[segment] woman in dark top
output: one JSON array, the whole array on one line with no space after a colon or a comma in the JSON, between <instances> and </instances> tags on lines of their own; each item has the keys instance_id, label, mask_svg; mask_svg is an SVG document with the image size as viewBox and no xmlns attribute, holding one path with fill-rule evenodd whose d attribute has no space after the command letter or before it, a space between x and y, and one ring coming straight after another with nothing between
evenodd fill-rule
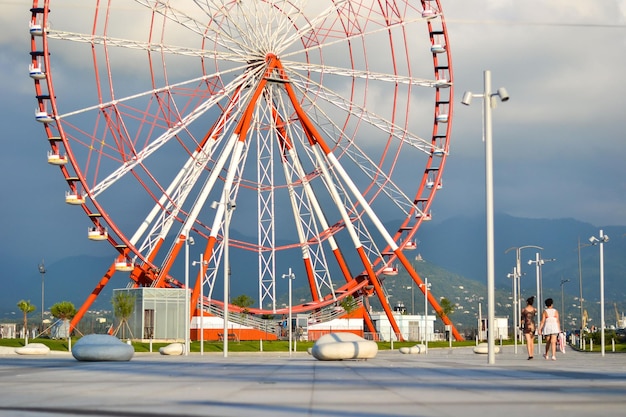
<instances>
[{"instance_id":1,"label":"woman in dark top","mask_svg":"<svg viewBox=\"0 0 626 417\"><path fill-rule=\"evenodd\" d=\"M521 310L521 328L525 336L527 344L528 356L528 360L533 359L534 347L534 337L536 326L536 318L537 310L533 306L535 297L531 296L526 300L527 304L525 308Z\"/></svg>"}]
</instances>

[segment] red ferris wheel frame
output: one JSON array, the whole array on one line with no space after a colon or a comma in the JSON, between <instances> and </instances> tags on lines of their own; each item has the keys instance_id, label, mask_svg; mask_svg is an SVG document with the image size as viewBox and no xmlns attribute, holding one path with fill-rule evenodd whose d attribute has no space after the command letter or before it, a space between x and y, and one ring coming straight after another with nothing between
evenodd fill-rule
<instances>
[{"instance_id":1,"label":"red ferris wheel frame","mask_svg":"<svg viewBox=\"0 0 626 417\"><path fill-rule=\"evenodd\" d=\"M271 52L245 63L241 77L256 73L256 85L241 83L230 91L227 100L210 104L222 113L199 141L182 145L190 160L198 162L206 148L231 128L237 139L230 149L243 152L246 135L261 116L271 126L285 165L291 164L292 173L303 172L300 178L275 188L301 187L301 201L305 200L306 182L319 177L328 183L333 178L344 181L344 193L353 192L354 201L336 222L324 226L321 232L275 249L299 248L330 242L339 231L353 228L352 223L365 217L382 236L382 248L373 256L361 241L353 246L362 267L358 273L351 273L340 249L332 245L338 274L346 279L343 285L327 294L320 293L311 259L304 257L305 272L311 292L311 301L294 307L292 311L309 311L333 305L347 296L377 296L395 332L401 333L382 287L383 276L397 274L397 261L424 293L458 340L463 338L442 310L431 291L426 292L421 278L404 252L415 247L417 230L423 222L430 219L432 200L442 185L442 176L449 150L452 111L453 78L447 30L439 0L421 0L416 8L427 28L434 72L432 80L419 81L401 73L380 74L351 67L341 73L351 80L348 105L312 80L314 72L321 71L319 79L340 73L334 68L317 66L308 57L323 48L306 47L304 62L295 64ZM66 202L80 206L92 223L88 232L90 239L108 241L119 254L70 323L73 329L117 271L128 271L135 286L184 287L180 280L175 278L174 264L192 232L206 240L204 259L219 258L224 251L224 239L226 203L242 189L256 187L241 181L232 189L241 168L226 169L224 164L215 174L227 185L221 193L221 206L212 225L206 225L197 217L190 221L194 209L176 206L171 193L163 187L149 188L152 173L142 177L133 173L155 202L154 206L183 226L175 241L166 247L164 237L152 241L149 251L143 250L97 197L108 185L107 178L99 177L100 164L82 161L76 142L82 141L85 148L93 148L95 142L78 138L78 128L65 120L71 118L59 110L54 84L49 39L60 39L105 45L105 65L100 65L93 52L96 78L109 79L110 93L102 90L103 83L97 82L98 116L113 134L109 148L116 147L120 177L143 164L142 158L153 143L139 147L137 142L125 141L124 130L124 104L104 98L114 95L107 44L121 44L121 40L97 32L97 24L108 25L108 14L96 9L92 33L82 35L50 30L50 0L33 0L30 25L31 43L30 77L34 80L37 102L36 119L43 124L50 146L48 162L58 166L68 185ZM359 188L343 168L339 157L350 151L360 120L367 118L371 125L381 125L385 122L355 105L359 78L395 83L394 108L399 101L398 84L427 86L435 92L432 130L424 148L428 151L424 170L405 217L392 233L388 232L372 207L391 181L383 173L401 163L400 147L392 148L392 139L410 144L410 134L392 122L385 126L389 139L367 186ZM228 87L221 75L211 76L207 68L215 60L216 67L222 44L216 40L214 56L206 53L208 35L202 41L203 90L186 91L194 99L196 108L180 109L162 98L178 88L158 79L151 68L151 83L159 114L172 114L172 120L156 119L143 123L156 131L165 122L169 130L187 129L186 120L200 107L199 102L208 102ZM333 143L327 143L322 124L311 119L311 112L326 110L311 103L325 99L338 107L351 106L351 112L343 124L333 127L355 132L351 139L348 134ZM313 148L311 155L320 150L320 166L305 172L298 167L291 152L295 145L294 132ZM396 2L388 1L377 12L384 15L389 35L405 22ZM207 272L202 265L192 293L192 306L197 306ZM343 38L350 38L360 20L348 18L347 7L336 20L355 24L353 28L344 27ZM269 94L271 83L276 92L267 99L267 115L259 116L256 104ZM261 251L262 244L233 240L232 247ZM285 309L262 309L262 302L259 308L248 309L252 314L283 313ZM300 30L300 37L322 38L322 32ZM305 23L327 29L319 16ZM202 305L224 305L221 301L203 298ZM180 23L180 13L171 9L168 18ZM261 283L261 292L275 291L275 283L264 287ZM94 132L83 132L87 138L101 134L94 127ZM151 28L149 43L159 41L151 36L159 31ZM89 154L90 158L107 155L105 151ZM408 125L410 117L407 104L404 126ZM295 78L294 68L303 73L305 77ZM278 13L286 16L287 1ZM366 321L371 331L374 326L366 313ZM138 42L121 47L137 48ZM261 223L269 214L258 215ZM157 25L154 13L151 25ZM211 20L223 18L212 14ZM295 90L304 86L311 90Z\"/></svg>"}]
</instances>

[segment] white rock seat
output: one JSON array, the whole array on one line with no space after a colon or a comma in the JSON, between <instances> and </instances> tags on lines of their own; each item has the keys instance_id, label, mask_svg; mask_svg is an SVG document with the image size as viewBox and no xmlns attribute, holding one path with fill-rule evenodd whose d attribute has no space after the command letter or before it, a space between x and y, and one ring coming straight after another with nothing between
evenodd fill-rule
<instances>
[{"instance_id":1,"label":"white rock seat","mask_svg":"<svg viewBox=\"0 0 626 417\"><path fill-rule=\"evenodd\" d=\"M362 359L370 359L375 357L378 350L378 346L375 342L363 339L363 338L352 333L342 332L338 332L325 335L319 338L311 349L311 355L317 359L324 361L339 360Z\"/></svg>"},{"instance_id":2,"label":"white rock seat","mask_svg":"<svg viewBox=\"0 0 626 417\"><path fill-rule=\"evenodd\" d=\"M399 349L399 352L403 354L416 354L425 353L426 349L425 345L421 344L419 344L409 347L403 347Z\"/></svg>"},{"instance_id":3,"label":"white rock seat","mask_svg":"<svg viewBox=\"0 0 626 417\"><path fill-rule=\"evenodd\" d=\"M159 349L159 353L162 355L182 355L184 352L184 344L182 343L172 343Z\"/></svg>"},{"instance_id":4,"label":"white rock seat","mask_svg":"<svg viewBox=\"0 0 626 417\"><path fill-rule=\"evenodd\" d=\"M103 334L93 334L85 336L78 340L72 348L72 355L79 361L129 361L134 354L134 348L130 345L122 342L116 337Z\"/></svg>"},{"instance_id":5,"label":"white rock seat","mask_svg":"<svg viewBox=\"0 0 626 417\"><path fill-rule=\"evenodd\" d=\"M50 353L49 347L41 343L29 343L24 346L15 349L15 353L22 355L46 355Z\"/></svg>"},{"instance_id":6,"label":"white rock seat","mask_svg":"<svg viewBox=\"0 0 626 417\"><path fill-rule=\"evenodd\" d=\"M488 354L488 343L484 342L482 342L473 348L474 353L481 354ZM499 346L494 346L494 353L498 353L501 351L500 350Z\"/></svg>"}]
</instances>

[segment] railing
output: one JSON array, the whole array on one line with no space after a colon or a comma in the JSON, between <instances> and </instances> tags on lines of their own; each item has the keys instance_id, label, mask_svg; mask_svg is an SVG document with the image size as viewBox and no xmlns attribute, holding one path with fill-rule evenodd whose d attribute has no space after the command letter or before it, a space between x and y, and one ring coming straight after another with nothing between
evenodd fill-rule
<instances>
[{"instance_id":1,"label":"railing","mask_svg":"<svg viewBox=\"0 0 626 417\"><path fill-rule=\"evenodd\" d=\"M286 319L280 318L264 319L254 315L242 313L231 313L228 318L229 322L240 324L240 325L254 328L258 330L273 334L280 338L280 324ZM335 305L330 305L308 315L307 320L307 324L327 322L346 314L345 310L339 306ZM217 317L224 318L223 309L209 303L208 308L209 313ZM363 299L360 297L354 300L359 308L362 306ZM302 318L302 313L297 315Z\"/></svg>"}]
</instances>

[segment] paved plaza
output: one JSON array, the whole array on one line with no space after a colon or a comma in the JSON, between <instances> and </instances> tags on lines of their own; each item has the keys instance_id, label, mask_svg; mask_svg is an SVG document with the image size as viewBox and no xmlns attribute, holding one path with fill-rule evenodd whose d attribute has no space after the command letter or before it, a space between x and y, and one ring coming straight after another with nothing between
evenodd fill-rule
<instances>
[{"instance_id":1,"label":"paved plaza","mask_svg":"<svg viewBox=\"0 0 626 417\"><path fill-rule=\"evenodd\" d=\"M495 358L496 364L487 364L487 355L474 354L471 348L431 349L427 355L403 355L397 351L380 351L375 359L364 361L320 362L305 353L295 353L291 358L285 353L231 353L227 359L218 354L179 356L163 356L156 353L138 353L128 362L78 362L70 354L55 352L45 356L22 356L0 351L0 416L137 416L336 416L340 417L409 416L479 416L483 417L546 416L626 416L626 355L607 353L604 358L598 354L569 351L559 355L557 361L546 361L540 356L528 361L521 347L516 355L512 347L505 347Z\"/></svg>"}]
</instances>

